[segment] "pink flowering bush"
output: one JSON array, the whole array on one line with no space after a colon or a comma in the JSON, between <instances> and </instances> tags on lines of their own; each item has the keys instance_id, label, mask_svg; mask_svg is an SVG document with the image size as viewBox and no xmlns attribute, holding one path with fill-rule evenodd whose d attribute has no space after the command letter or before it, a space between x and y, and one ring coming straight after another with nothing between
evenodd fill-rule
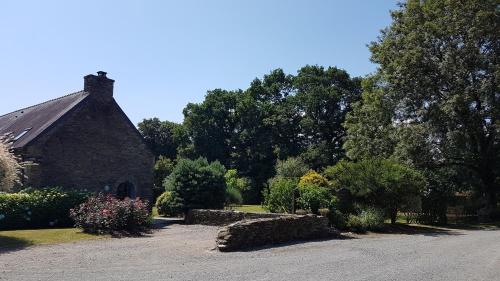
<instances>
[{"instance_id":1,"label":"pink flowering bush","mask_svg":"<svg viewBox=\"0 0 500 281\"><path fill-rule=\"evenodd\" d=\"M99 194L88 198L88 200L70 211L70 216L75 222L75 227L83 229L84 232L101 234L104 233L117 233L121 232L138 233L148 229L151 223L151 218L146 203L138 199L128 199L120 200L110 195Z\"/></svg>"}]
</instances>

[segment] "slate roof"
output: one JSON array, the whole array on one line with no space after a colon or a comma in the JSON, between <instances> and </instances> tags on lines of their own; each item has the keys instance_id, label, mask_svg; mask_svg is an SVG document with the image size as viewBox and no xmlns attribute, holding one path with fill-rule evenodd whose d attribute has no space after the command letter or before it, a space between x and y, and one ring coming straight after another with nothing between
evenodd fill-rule
<instances>
[{"instance_id":1,"label":"slate roof","mask_svg":"<svg viewBox=\"0 0 500 281\"><path fill-rule=\"evenodd\" d=\"M0 136L11 133L14 138L11 148L15 149L24 147L40 135L58 120L88 97L89 93L82 91L51 100L29 107L22 109L0 116Z\"/></svg>"}]
</instances>

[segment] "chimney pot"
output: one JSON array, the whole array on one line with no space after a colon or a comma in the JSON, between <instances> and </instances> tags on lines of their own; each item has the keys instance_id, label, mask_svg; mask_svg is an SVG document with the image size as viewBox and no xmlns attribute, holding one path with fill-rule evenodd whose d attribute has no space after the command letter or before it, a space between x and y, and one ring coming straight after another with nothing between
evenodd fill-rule
<instances>
[{"instance_id":1,"label":"chimney pot","mask_svg":"<svg viewBox=\"0 0 500 281\"><path fill-rule=\"evenodd\" d=\"M107 72L102 71L98 71L97 73L99 77L106 77L107 73Z\"/></svg>"}]
</instances>

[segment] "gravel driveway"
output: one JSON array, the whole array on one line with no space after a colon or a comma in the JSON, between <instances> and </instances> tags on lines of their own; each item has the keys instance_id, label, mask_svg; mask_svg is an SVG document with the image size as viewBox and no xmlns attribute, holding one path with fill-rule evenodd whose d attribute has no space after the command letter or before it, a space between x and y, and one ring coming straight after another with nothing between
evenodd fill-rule
<instances>
[{"instance_id":1,"label":"gravel driveway","mask_svg":"<svg viewBox=\"0 0 500 281\"><path fill-rule=\"evenodd\" d=\"M319 241L262 249L250 252L222 253L212 250L217 228L197 225L170 225L148 237L83 241L69 244L33 247L0 254L0 280L63 280L67 281L80 280L252 280L401 280L414 280L500 280L500 230L472 230L408 235L390 234L368 236L358 239Z\"/></svg>"}]
</instances>

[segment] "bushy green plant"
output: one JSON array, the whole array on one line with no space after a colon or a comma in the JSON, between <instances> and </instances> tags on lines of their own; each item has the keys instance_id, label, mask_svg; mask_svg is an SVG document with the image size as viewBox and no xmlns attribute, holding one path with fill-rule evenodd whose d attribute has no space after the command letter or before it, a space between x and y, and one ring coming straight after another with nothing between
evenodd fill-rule
<instances>
[{"instance_id":1,"label":"bushy green plant","mask_svg":"<svg viewBox=\"0 0 500 281\"><path fill-rule=\"evenodd\" d=\"M157 207L158 213L159 215L166 216L178 216L182 214L183 208L182 210L183 206L182 199L179 197L174 193L170 191L168 191L163 193L157 198L155 206Z\"/></svg>"},{"instance_id":2,"label":"bushy green plant","mask_svg":"<svg viewBox=\"0 0 500 281\"><path fill-rule=\"evenodd\" d=\"M16 193L0 193L0 229L18 229L29 228L50 227L55 226L59 227L72 225L73 221L71 220L69 210L85 201L89 194L78 191L73 191L63 190L59 188L47 188L45 189L37 189Z\"/></svg>"},{"instance_id":3,"label":"bushy green plant","mask_svg":"<svg viewBox=\"0 0 500 281\"><path fill-rule=\"evenodd\" d=\"M75 227L80 228L85 232L101 234L104 233L110 233L114 234L118 232L138 233L148 229L151 223L151 219L146 203L138 199L128 199L120 200L110 195L99 194L98 196L89 197L86 201L70 211L71 218L75 221Z\"/></svg>"},{"instance_id":4,"label":"bushy green plant","mask_svg":"<svg viewBox=\"0 0 500 281\"><path fill-rule=\"evenodd\" d=\"M298 189L299 191L299 197L297 202L301 209L310 210L314 214L318 214L319 209L328 207L332 197L328 189L324 187L313 184L306 184L304 185L300 185Z\"/></svg>"},{"instance_id":5,"label":"bushy green plant","mask_svg":"<svg viewBox=\"0 0 500 281\"><path fill-rule=\"evenodd\" d=\"M301 177L309 170L309 166L299 157L291 157L284 160L278 160L275 167L276 171L276 177L289 178L297 179Z\"/></svg>"},{"instance_id":6,"label":"bushy green plant","mask_svg":"<svg viewBox=\"0 0 500 281\"><path fill-rule=\"evenodd\" d=\"M336 189L347 188L358 202L380 208L384 208L390 216L392 223L395 223L398 209L404 205L406 199L420 196L422 191L426 184L426 179L420 172L408 166L389 159L364 159L356 162L340 161L334 166L328 167L324 172L325 176L330 180L332 186Z\"/></svg>"},{"instance_id":7,"label":"bushy green plant","mask_svg":"<svg viewBox=\"0 0 500 281\"><path fill-rule=\"evenodd\" d=\"M271 212L278 213L291 213L293 209L294 200L297 189L297 180L293 179L285 178L275 178L270 181L270 184L268 192L264 194L264 204L265 208Z\"/></svg>"},{"instance_id":8,"label":"bushy green plant","mask_svg":"<svg viewBox=\"0 0 500 281\"><path fill-rule=\"evenodd\" d=\"M347 225L346 219L346 215L343 214L343 213L336 209L330 209L330 210L327 217L328 217L330 225L338 229L342 229L340 230L346 229L346 223Z\"/></svg>"},{"instance_id":9,"label":"bushy green plant","mask_svg":"<svg viewBox=\"0 0 500 281\"><path fill-rule=\"evenodd\" d=\"M204 158L199 158L195 160L183 159L179 160L171 174L165 181L165 186L166 190L175 192L183 201L183 209L186 213L190 209L223 209L226 197L226 184L224 176L226 171L223 165L217 161L210 163Z\"/></svg>"},{"instance_id":10,"label":"bushy green plant","mask_svg":"<svg viewBox=\"0 0 500 281\"><path fill-rule=\"evenodd\" d=\"M226 190L226 199L225 203L227 206L232 205L241 205L243 202L243 198L240 190L233 187L227 187Z\"/></svg>"},{"instance_id":11,"label":"bushy green plant","mask_svg":"<svg viewBox=\"0 0 500 281\"><path fill-rule=\"evenodd\" d=\"M248 190L250 187L250 183L248 179L244 177L240 177L237 170L235 169L228 169L224 176L226 183L227 188L235 189L239 190L241 192Z\"/></svg>"},{"instance_id":12,"label":"bushy green plant","mask_svg":"<svg viewBox=\"0 0 500 281\"><path fill-rule=\"evenodd\" d=\"M163 184L164 180L170 175L173 170L174 166L174 161L164 156L159 156L158 160L155 163L153 171L154 171L154 185L153 189L154 193L154 198L156 198L160 195L165 191Z\"/></svg>"},{"instance_id":13,"label":"bushy green plant","mask_svg":"<svg viewBox=\"0 0 500 281\"><path fill-rule=\"evenodd\" d=\"M244 200L243 199L243 192L250 190L250 182L247 178L239 176L236 169L230 169L225 173L226 189L226 205L237 204L242 204Z\"/></svg>"},{"instance_id":14,"label":"bushy green plant","mask_svg":"<svg viewBox=\"0 0 500 281\"><path fill-rule=\"evenodd\" d=\"M347 223L347 228L355 232L377 231L382 229L384 225L384 213L382 210L374 208L367 208L362 210L358 215L352 214L348 216Z\"/></svg>"},{"instance_id":15,"label":"bushy green plant","mask_svg":"<svg viewBox=\"0 0 500 281\"><path fill-rule=\"evenodd\" d=\"M327 187L328 183L327 179L315 171L314 170L310 170L300 178L299 185L299 187L307 185L315 185L321 187Z\"/></svg>"}]
</instances>

